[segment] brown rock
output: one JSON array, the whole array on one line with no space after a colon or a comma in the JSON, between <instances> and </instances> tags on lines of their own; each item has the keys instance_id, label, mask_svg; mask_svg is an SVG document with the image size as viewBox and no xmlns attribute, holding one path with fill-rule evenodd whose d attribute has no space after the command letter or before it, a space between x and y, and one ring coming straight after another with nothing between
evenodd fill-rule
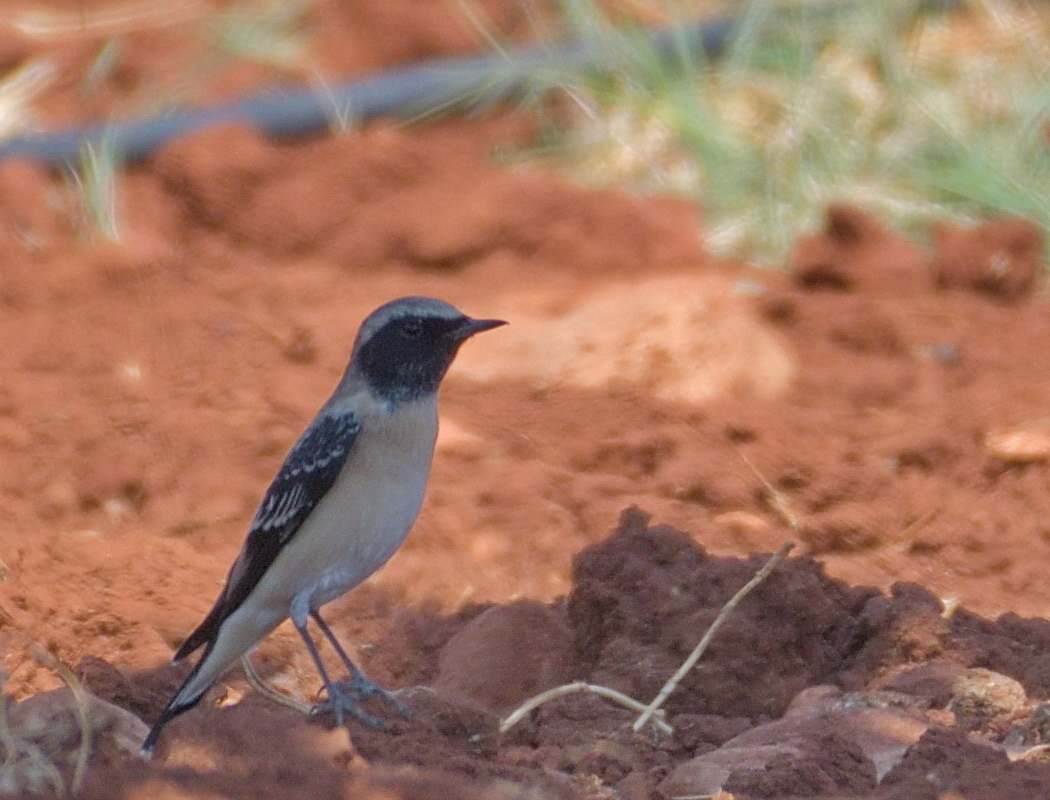
<instances>
[{"instance_id":1,"label":"brown rock","mask_svg":"<svg viewBox=\"0 0 1050 800\"><path fill-rule=\"evenodd\" d=\"M731 739L718 749L691 759L675 769L659 787L668 796L712 794L722 788L767 797L758 787L774 780L791 783L795 788L781 793L805 796L832 791L860 792L874 787L876 781L901 760L908 748L922 737L928 726L917 714L880 706L880 697L861 694L844 695L832 686L815 686L800 692L782 719L752 728Z\"/></svg>"},{"instance_id":2,"label":"brown rock","mask_svg":"<svg viewBox=\"0 0 1050 800\"><path fill-rule=\"evenodd\" d=\"M542 604L524 600L488 609L457 632L442 649L439 659L439 673L433 685L438 691L467 698L495 712L508 711L535 694L571 680L569 666L571 662L572 642L568 627L558 614Z\"/></svg>"},{"instance_id":3,"label":"brown rock","mask_svg":"<svg viewBox=\"0 0 1050 800\"><path fill-rule=\"evenodd\" d=\"M919 248L883 225L877 218L860 208L842 204L828 207L825 231L799 238L791 258L791 269L797 283L805 288L841 291L863 291L884 296L926 292L928 285L928 271L925 257Z\"/></svg>"},{"instance_id":4,"label":"brown rock","mask_svg":"<svg viewBox=\"0 0 1050 800\"><path fill-rule=\"evenodd\" d=\"M5 767L0 773L0 794L38 793L68 785L82 748L86 745L89 759L104 761L132 756L137 753L148 731L146 724L129 712L86 692L81 706L71 689L65 687L33 696L6 709L10 742L18 743L5 756Z\"/></svg>"}]
</instances>

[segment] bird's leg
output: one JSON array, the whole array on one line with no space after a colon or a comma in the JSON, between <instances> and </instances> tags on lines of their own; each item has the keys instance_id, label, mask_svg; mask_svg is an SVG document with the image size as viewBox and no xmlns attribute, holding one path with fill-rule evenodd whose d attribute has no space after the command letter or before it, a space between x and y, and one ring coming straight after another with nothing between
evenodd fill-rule
<instances>
[{"instance_id":1,"label":"bird's leg","mask_svg":"<svg viewBox=\"0 0 1050 800\"><path fill-rule=\"evenodd\" d=\"M327 702L315 705L311 711L311 715L329 710L333 712L337 726L344 726L344 712L348 712L361 723L373 728L382 729L386 727L383 722L360 708L356 697L338 684L332 682L325 668L317 647L310 636L307 625L307 613L297 613L293 603L291 618L297 630L304 641L324 684L328 698Z\"/></svg>"},{"instance_id":2,"label":"bird's leg","mask_svg":"<svg viewBox=\"0 0 1050 800\"><path fill-rule=\"evenodd\" d=\"M393 693L368 678L353 662L347 654L339 641L317 610L311 610L310 614L330 643L348 670L349 678L336 684L342 689L346 689L356 701L375 697L381 700L396 711L403 719L411 719L411 713L408 707Z\"/></svg>"}]
</instances>

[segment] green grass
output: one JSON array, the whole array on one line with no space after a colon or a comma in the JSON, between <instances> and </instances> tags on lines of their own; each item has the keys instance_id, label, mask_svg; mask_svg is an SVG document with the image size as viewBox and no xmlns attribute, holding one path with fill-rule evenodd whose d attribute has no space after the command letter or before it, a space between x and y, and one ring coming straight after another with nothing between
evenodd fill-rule
<instances>
[{"instance_id":1,"label":"green grass","mask_svg":"<svg viewBox=\"0 0 1050 800\"><path fill-rule=\"evenodd\" d=\"M71 177L76 190L75 194L84 220L84 229L101 238L116 242L121 240L121 226L118 210L117 179L122 166L122 159L118 149L106 137L92 142L88 142L81 148L77 166Z\"/></svg>"},{"instance_id":2,"label":"green grass","mask_svg":"<svg viewBox=\"0 0 1050 800\"><path fill-rule=\"evenodd\" d=\"M1041 15L1044 4L1026 5L1023 0L959 0L966 10L937 11L932 0L831 0L822 12L776 0L745 0L737 5L738 21L726 53L711 62L682 36L670 58L654 49L640 25L632 29L622 8L611 18L601 11L616 4L594 0L559 0L557 21L560 39L599 42L608 59L602 70L573 70L555 65L535 71L527 104L545 116L545 134L534 149L514 159L552 163L584 183L681 194L696 200L709 245L716 253L781 264L799 232L819 226L827 204L838 201L857 203L906 231L921 236L932 219L974 220L1004 214L1025 215L1050 233L1050 161L1046 120L1050 107L1050 27ZM138 102L155 110L185 103L210 77L236 60L262 61L275 68L311 72L307 41L311 0L242 0L198 21L202 56L166 86L147 86ZM112 181L121 156L102 145L84 153L77 180L87 221L106 237L120 236ZM121 54L120 28L104 44L79 89L88 96L109 76ZM455 0L494 52L505 52L487 17L469 0ZM675 0L636 1L672 25L683 6ZM355 124L353 109L333 105L332 128L344 129ZM553 88L566 100L553 107L544 101ZM314 81L324 95L327 80L314 69ZM508 80L516 81L514 66L508 62Z\"/></svg>"},{"instance_id":3,"label":"green grass","mask_svg":"<svg viewBox=\"0 0 1050 800\"><path fill-rule=\"evenodd\" d=\"M305 19L313 0L249 0L232 5L207 21L214 52L223 54L225 60L246 60L286 69L294 68L302 63L306 55L307 43Z\"/></svg>"},{"instance_id":4,"label":"green grass","mask_svg":"<svg viewBox=\"0 0 1050 800\"><path fill-rule=\"evenodd\" d=\"M192 24L190 39L199 56L187 59L184 73L164 77L162 85L147 85L125 102L124 115L140 117L189 104L202 87L233 63L252 62L280 70L292 70L307 65L307 19L313 0L242 0L190 20L192 8L185 4L174 12L185 14ZM90 236L120 242L122 233L119 209L118 180L125 156L114 141L104 136L82 147L75 169L69 174L72 192L81 217L82 227ZM99 12L79 20L85 27L109 34L101 43L92 64L78 82L77 93L81 99L91 98L112 76L119 64L127 35L163 22L163 5L144 1L138 8L129 6L120 13ZM0 113L0 128L13 127L31 116L27 104L16 91L21 86L10 81L0 88ZM56 19L36 21L41 36L60 35L75 21L58 14Z\"/></svg>"},{"instance_id":5,"label":"green grass","mask_svg":"<svg viewBox=\"0 0 1050 800\"><path fill-rule=\"evenodd\" d=\"M744 2L729 48L718 62L710 62L683 42L672 59L661 58L643 36L612 25L589 0L565 0L562 5L563 24L577 35L602 36L616 67L600 74L562 74L559 81L571 112L562 116L532 157L550 160L587 184L623 185L645 191L669 191L693 197L701 208L708 243L716 251L780 264L798 232L818 226L828 202L856 202L906 231L921 234L933 219L969 220L1020 213L1050 232L1050 160L1045 129L1050 108L1050 34L1036 7L1008 0L984 0L966 12L933 10L922 0L837 3L834 13L815 13L766 0ZM673 22L673 7L668 1L666 17Z\"/></svg>"}]
</instances>

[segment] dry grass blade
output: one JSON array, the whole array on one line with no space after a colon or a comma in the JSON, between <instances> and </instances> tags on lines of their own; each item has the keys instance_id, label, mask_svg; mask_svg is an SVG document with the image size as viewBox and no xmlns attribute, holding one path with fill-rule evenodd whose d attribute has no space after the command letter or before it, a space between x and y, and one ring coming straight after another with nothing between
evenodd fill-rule
<instances>
[{"instance_id":1,"label":"dry grass blade","mask_svg":"<svg viewBox=\"0 0 1050 800\"><path fill-rule=\"evenodd\" d=\"M31 741L19 737L11 728L7 712L7 698L0 698L0 742L4 749L4 760L0 768L0 790L5 794L17 794L23 791L35 791L44 787L46 782L57 796L66 796L66 786L61 774L57 767L40 747Z\"/></svg>"},{"instance_id":2,"label":"dry grass blade","mask_svg":"<svg viewBox=\"0 0 1050 800\"><path fill-rule=\"evenodd\" d=\"M504 733L520 721L532 711L545 703L562 696L577 692L589 692L613 701L635 711L642 711L646 708L644 704L616 690L603 686L581 682L574 682L549 689L529 699L501 721L499 731ZM658 718L653 722L661 731L667 734L673 733L673 728L662 719Z\"/></svg>"},{"instance_id":3,"label":"dry grass blade","mask_svg":"<svg viewBox=\"0 0 1050 800\"><path fill-rule=\"evenodd\" d=\"M127 3L90 11L82 9L71 12L36 10L21 12L8 22L22 34L40 40L78 39L90 36L113 36L133 31L184 22L204 13L208 6L198 0L183 0L179 2L145 2L136 0Z\"/></svg>"},{"instance_id":4,"label":"dry grass blade","mask_svg":"<svg viewBox=\"0 0 1050 800\"><path fill-rule=\"evenodd\" d=\"M632 727L634 731L638 732L662 705L679 684L682 679L695 665L706 650L716 632L744 597L763 581L786 556L794 546L794 542L786 542L743 587L725 604L700 641L672 678L665 684L651 704L645 708Z\"/></svg>"},{"instance_id":5,"label":"dry grass blade","mask_svg":"<svg viewBox=\"0 0 1050 800\"><path fill-rule=\"evenodd\" d=\"M293 709L305 715L310 713L312 707L278 691L266 683L259 674L247 654L241 658L242 668L249 683L257 692L274 702Z\"/></svg>"},{"instance_id":6,"label":"dry grass blade","mask_svg":"<svg viewBox=\"0 0 1050 800\"><path fill-rule=\"evenodd\" d=\"M88 763L92 741L92 731L88 711L88 698L83 686L70 668L50 653L35 644L30 644L28 649L30 654L38 663L56 672L69 687L75 699L78 722L80 729L80 739L71 786L73 794L80 791Z\"/></svg>"},{"instance_id":7,"label":"dry grass blade","mask_svg":"<svg viewBox=\"0 0 1050 800\"><path fill-rule=\"evenodd\" d=\"M773 486L743 452L738 449L737 454L758 479L769 494L771 504L791 530L797 534L802 532L802 523L791 507L783 493Z\"/></svg>"},{"instance_id":8,"label":"dry grass blade","mask_svg":"<svg viewBox=\"0 0 1050 800\"><path fill-rule=\"evenodd\" d=\"M911 539L912 535L921 529L935 518L943 508L939 506L932 509L914 520L902 529L900 533L896 536L891 546L895 549L905 551L911 547L913 543Z\"/></svg>"},{"instance_id":9,"label":"dry grass blade","mask_svg":"<svg viewBox=\"0 0 1050 800\"><path fill-rule=\"evenodd\" d=\"M57 67L52 59L40 57L29 61L17 69L6 74L0 82L0 138L11 136L30 127L33 121L32 102L54 83L57 73Z\"/></svg>"}]
</instances>

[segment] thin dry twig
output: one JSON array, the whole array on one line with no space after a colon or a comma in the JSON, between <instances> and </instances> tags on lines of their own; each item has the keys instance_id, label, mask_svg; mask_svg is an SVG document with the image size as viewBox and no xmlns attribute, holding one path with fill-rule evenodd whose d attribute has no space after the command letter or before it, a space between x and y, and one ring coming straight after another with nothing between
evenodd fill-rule
<instances>
[{"instance_id":1,"label":"thin dry twig","mask_svg":"<svg viewBox=\"0 0 1050 800\"><path fill-rule=\"evenodd\" d=\"M675 689L683 678L693 667L706 650L715 633L745 596L761 583L786 556L794 546L794 542L787 542L772 556L767 561L763 566L722 608L697 645L672 678L667 681L654 700L645 708L632 727L635 732L639 731Z\"/></svg>"},{"instance_id":2,"label":"thin dry twig","mask_svg":"<svg viewBox=\"0 0 1050 800\"><path fill-rule=\"evenodd\" d=\"M293 709L305 715L310 713L312 707L297 700L275 689L265 682L259 674L247 654L241 657L242 668L249 683L256 691L272 701Z\"/></svg>"},{"instance_id":3,"label":"thin dry twig","mask_svg":"<svg viewBox=\"0 0 1050 800\"><path fill-rule=\"evenodd\" d=\"M504 733L519 722L533 710L549 701L568 694L584 691L593 693L618 703L632 710L642 711L646 708L644 704L614 689L598 685L581 682L574 682L549 689L529 699L501 721L499 728L500 732ZM657 712L658 718L654 720L654 724L663 732L667 734L673 734L673 728L662 719L663 712Z\"/></svg>"},{"instance_id":4,"label":"thin dry twig","mask_svg":"<svg viewBox=\"0 0 1050 800\"><path fill-rule=\"evenodd\" d=\"M92 741L92 731L88 711L88 698L82 684L69 667L52 654L35 643L29 643L28 650L31 656L40 664L56 672L69 687L74 697L80 734L80 740L70 790L75 794L81 789L89 758Z\"/></svg>"}]
</instances>

